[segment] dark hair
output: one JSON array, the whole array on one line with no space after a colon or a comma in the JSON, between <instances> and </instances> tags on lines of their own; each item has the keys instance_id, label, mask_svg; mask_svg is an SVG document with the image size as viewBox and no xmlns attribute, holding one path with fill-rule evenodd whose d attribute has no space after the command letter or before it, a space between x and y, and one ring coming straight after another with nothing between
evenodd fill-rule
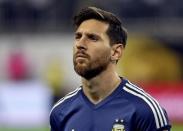
<instances>
[{"instance_id":1,"label":"dark hair","mask_svg":"<svg viewBox=\"0 0 183 131\"><path fill-rule=\"evenodd\" d=\"M125 28L123 27L121 22L115 15L111 13L95 7L89 7L82 9L74 18L74 24L76 28L77 29L83 21L91 19L95 19L109 24L109 26L107 32L106 32L110 39L110 44L112 45L116 43L122 43L124 46L125 47L127 39L127 32Z\"/></svg>"}]
</instances>

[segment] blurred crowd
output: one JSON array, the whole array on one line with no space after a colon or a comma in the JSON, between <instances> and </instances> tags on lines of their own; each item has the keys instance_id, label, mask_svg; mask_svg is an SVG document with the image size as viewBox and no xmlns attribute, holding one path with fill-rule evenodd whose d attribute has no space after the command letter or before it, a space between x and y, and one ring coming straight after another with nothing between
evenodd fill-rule
<instances>
[{"instance_id":1,"label":"blurred crowd","mask_svg":"<svg viewBox=\"0 0 183 131\"><path fill-rule=\"evenodd\" d=\"M72 29L72 17L78 10L86 6L97 6L113 12L123 19L125 27L134 35L129 38L129 43L127 47L129 51L120 65L119 71L124 75L135 81L167 80L180 81L183 77L183 62L182 58L183 54L183 38L181 34L182 30L178 23L182 23L183 11L182 1L162 0L141 0L137 1L133 0L112 0L114 1L106 0L107 1L99 0L89 0L87 1L75 0L21 0L17 1L13 0L0 0L0 31L2 38L5 34L7 38L13 34L22 33L37 34L38 36L45 33L58 33L61 35L66 32L70 33ZM26 51L21 47L25 43L20 42L22 44L17 45L18 42L13 42L13 48L10 52L7 61L8 77L13 80L23 80L32 78L35 70L29 65L33 64L26 58ZM45 75L44 77L49 85L53 87L55 96L55 100L65 93L59 95L59 89L63 79L63 73L60 68L62 66L58 58L50 61L45 69ZM133 63L128 59L134 59ZM157 63L156 67L153 63ZM153 49L150 52L149 49ZM167 22L174 21L171 23ZM167 23L172 25L167 25ZM144 70L142 74L142 70Z\"/></svg>"},{"instance_id":2,"label":"blurred crowd","mask_svg":"<svg viewBox=\"0 0 183 131\"><path fill-rule=\"evenodd\" d=\"M21 0L17 1L13 0L0 0L0 30L3 31L33 31L43 30L50 31L58 31L72 29L68 26L64 26L72 24L71 19L75 12L82 8L86 6L97 6L103 8L107 10L112 11L124 19L129 20L131 19L136 20L144 18L162 18L160 19L167 18L183 18L183 12L182 1L174 0L176 1L168 0L137 0L139 1L131 0L116 0L112 1L108 0L104 1L100 0L86 0L88 1L77 0Z\"/></svg>"}]
</instances>

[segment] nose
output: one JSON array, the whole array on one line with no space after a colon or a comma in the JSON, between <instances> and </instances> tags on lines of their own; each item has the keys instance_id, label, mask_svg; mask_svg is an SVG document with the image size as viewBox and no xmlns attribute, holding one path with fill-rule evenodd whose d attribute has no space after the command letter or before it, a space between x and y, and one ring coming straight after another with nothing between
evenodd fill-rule
<instances>
[{"instance_id":1,"label":"nose","mask_svg":"<svg viewBox=\"0 0 183 131\"><path fill-rule=\"evenodd\" d=\"M86 42L87 42L85 38L86 37L81 37L80 39L75 41L76 48L79 49L85 49L86 50L87 49L87 45Z\"/></svg>"}]
</instances>

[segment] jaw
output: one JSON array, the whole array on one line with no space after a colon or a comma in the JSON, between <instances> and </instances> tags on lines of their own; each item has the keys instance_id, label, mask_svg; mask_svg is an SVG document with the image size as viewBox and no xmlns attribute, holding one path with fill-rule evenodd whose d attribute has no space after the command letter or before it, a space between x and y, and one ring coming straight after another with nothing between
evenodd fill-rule
<instances>
[{"instance_id":1,"label":"jaw","mask_svg":"<svg viewBox=\"0 0 183 131\"><path fill-rule=\"evenodd\" d=\"M76 65L75 63L74 69L78 75L79 75L85 79L87 80L91 80L93 78L97 76L100 76L100 74L106 71L108 67L109 64L108 63L102 64L93 65L85 63L77 63Z\"/></svg>"}]
</instances>

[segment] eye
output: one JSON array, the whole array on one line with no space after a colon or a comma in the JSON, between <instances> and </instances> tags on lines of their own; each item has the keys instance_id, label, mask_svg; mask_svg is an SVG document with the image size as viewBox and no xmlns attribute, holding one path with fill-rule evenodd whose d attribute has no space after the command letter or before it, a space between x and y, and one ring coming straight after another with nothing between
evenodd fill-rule
<instances>
[{"instance_id":1,"label":"eye","mask_svg":"<svg viewBox=\"0 0 183 131\"><path fill-rule=\"evenodd\" d=\"M99 39L99 37L98 36L93 34L89 34L88 37L90 40L94 41L98 41Z\"/></svg>"},{"instance_id":2,"label":"eye","mask_svg":"<svg viewBox=\"0 0 183 131\"><path fill-rule=\"evenodd\" d=\"M75 33L75 39L78 40L82 37L82 34L80 33Z\"/></svg>"}]
</instances>

